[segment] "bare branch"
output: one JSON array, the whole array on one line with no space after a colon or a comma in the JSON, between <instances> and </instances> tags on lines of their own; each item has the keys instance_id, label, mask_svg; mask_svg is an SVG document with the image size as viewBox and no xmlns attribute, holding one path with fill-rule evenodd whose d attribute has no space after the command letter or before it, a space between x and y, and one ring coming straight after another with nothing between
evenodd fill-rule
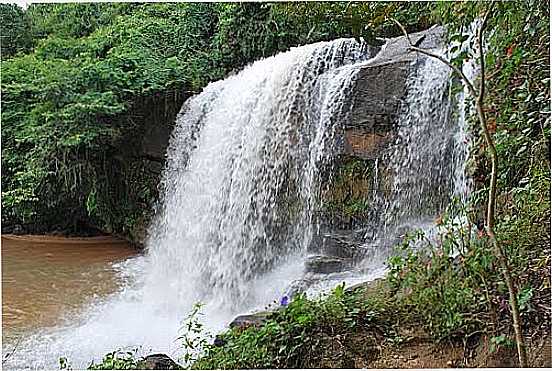
<instances>
[{"instance_id":1,"label":"bare branch","mask_svg":"<svg viewBox=\"0 0 552 371\"><path fill-rule=\"evenodd\" d=\"M477 94L475 88L471 81L466 77L462 70L443 57L439 55L424 49L414 46L412 42L408 33L405 28L400 22L393 18L391 18L398 26L401 30L406 38L409 44L408 50L418 52L439 60L450 68L461 78L468 88L471 94L476 98Z\"/></svg>"},{"instance_id":2,"label":"bare branch","mask_svg":"<svg viewBox=\"0 0 552 371\"><path fill-rule=\"evenodd\" d=\"M480 85L479 94L477 98L481 103L484 96L485 90L485 64L483 46L483 34L487 24L489 17L494 6L494 2L492 2L489 8L486 12L484 16L483 20L477 34L477 39L479 51L480 73Z\"/></svg>"},{"instance_id":3,"label":"bare branch","mask_svg":"<svg viewBox=\"0 0 552 371\"><path fill-rule=\"evenodd\" d=\"M486 230L490 240L492 248L499 258L500 268L505 281L508 288L513 325L515 333L520 367L525 368L528 366L527 357L523 336L521 319L517 300L516 291L512 278L507 255L499 244L494 231L495 219L495 210L497 190L498 157L495 145L488 129L484 109L483 109L485 90L485 66L483 44L483 34L494 5L492 1L490 6L485 13L483 20L478 30L477 35L480 69L480 75L479 92L477 92L473 84L465 75L462 70L454 65L448 60L441 56L413 45L409 36L405 28L397 20L392 19L400 28L408 41L410 50L435 58L451 68L465 83L470 93L476 101L476 106L479 124L486 143L489 154L491 158L491 174L489 185L487 212L486 218L487 220Z\"/></svg>"},{"instance_id":4,"label":"bare branch","mask_svg":"<svg viewBox=\"0 0 552 371\"><path fill-rule=\"evenodd\" d=\"M497 151L486 124L486 118L483 108L485 89L485 59L483 47L483 36L485 28L494 5L494 2L492 2L485 14L477 35L479 53L480 71L480 78L479 93L476 104L480 123L489 151L491 158L491 175L487 211L487 233L498 256L503 276L508 289L514 329L520 367L524 368L528 367L528 363L523 334L521 319L515 286L510 273L511 269L509 265L507 255L499 244L494 232L497 185L498 159Z\"/></svg>"},{"instance_id":5,"label":"bare branch","mask_svg":"<svg viewBox=\"0 0 552 371\"><path fill-rule=\"evenodd\" d=\"M7 353L3 355L2 361L2 365L4 365L9 358L15 353L20 343L22 338L20 337L19 336L14 346L12 351Z\"/></svg>"},{"instance_id":6,"label":"bare branch","mask_svg":"<svg viewBox=\"0 0 552 371\"><path fill-rule=\"evenodd\" d=\"M478 100L476 105L482 132L489 151L489 154L491 158L491 176L489 188L489 195L487 209L487 229L492 230L494 229L495 219L496 197L498 162L498 157L495 145L489 132L486 123L487 121L485 113L483 109L485 90L485 57L483 47L483 34L494 5L493 1L488 9L487 9L477 33L477 38L479 57L480 69L479 92L477 96L473 96Z\"/></svg>"},{"instance_id":7,"label":"bare branch","mask_svg":"<svg viewBox=\"0 0 552 371\"><path fill-rule=\"evenodd\" d=\"M443 57L427 50L412 46L407 49L413 51L418 52L437 59L448 66L450 68L461 78L468 88L471 94L475 97L477 94L474 86L470 80L466 77L462 70Z\"/></svg>"},{"instance_id":8,"label":"bare branch","mask_svg":"<svg viewBox=\"0 0 552 371\"><path fill-rule=\"evenodd\" d=\"M412 43L408 33L404 27L400 22L393 18L390 19L394 22L394 23L398 25L398 26L401 30L407 39L410 46L413 46L413 43Z\"/></svg>"}]
</instances>

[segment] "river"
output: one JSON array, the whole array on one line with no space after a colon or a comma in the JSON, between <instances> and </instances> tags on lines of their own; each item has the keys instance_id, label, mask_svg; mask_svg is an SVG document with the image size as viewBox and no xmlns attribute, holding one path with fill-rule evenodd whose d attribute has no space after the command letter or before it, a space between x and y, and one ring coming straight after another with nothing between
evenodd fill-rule
<instances>
[{"instance_id":1,"label":"river","mask_svg":"<svg viewBox=\"0 0 552 371\"><path fill-rule=\"evenodd\" d=\"M15 345L20 337L44 328L60 325L94 299L109 295L117 290L121 283L116 274L116 263L138 254L137 250L131 247L127 242L110 237L70 238L47 236L24 236L2 235L2 331L3 343L8 346L4 348L4 354L9 351L9 344Z\"/></svg>"}]
</instances>

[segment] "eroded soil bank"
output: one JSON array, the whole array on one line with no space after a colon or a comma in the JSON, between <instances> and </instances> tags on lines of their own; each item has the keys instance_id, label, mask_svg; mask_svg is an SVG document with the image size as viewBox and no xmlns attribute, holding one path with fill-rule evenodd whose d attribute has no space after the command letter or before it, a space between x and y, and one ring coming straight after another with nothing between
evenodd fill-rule
<instances>
[{"instance_id":1,"label":"eroded soil bank","mask_svg":"<svg viewBox=\"0 0 552 371\"><path fill-rule=\"evenodd\" d=\"M400 343L393 343L392 339L384 339L381 334L370 332L363 332L353 333L328 339L319 364L315 367L326 368L459 368L465 367L474 368L487 368L518 367L518 361L515 346L493 348L489 337L483 336L474 336L471 340L445 341L438 343L418 329L404 327L400 333ZM551 344L549 334L545 337L537 336L527 340L529 367L552 367Z\"/></svg>"}]
</instances>

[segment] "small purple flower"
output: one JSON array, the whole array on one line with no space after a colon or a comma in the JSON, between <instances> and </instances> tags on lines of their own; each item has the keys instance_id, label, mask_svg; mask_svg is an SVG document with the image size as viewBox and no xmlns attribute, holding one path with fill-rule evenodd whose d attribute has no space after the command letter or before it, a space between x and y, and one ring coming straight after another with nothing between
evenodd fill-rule
<instances>
[{"instance_id":1,"label":"small purple flower","mask_svg":"<svg viewBox=\"0 0 552 371\"><path fill-rule=\"evenodd\" d=\"M500 298L499 306L501 313L502 311L506 311L510 308L508 306L508 301L503 298Z\"/></svg>"},{"instance_id":2,"label":"small purple flower","mask_svg":"<svg viewBox=\"0 0 552 371\"><path fill-rule=\"evenodd\" d=\"M283 306L287 306L289 303L289 299L287 295L284 295L280 300L280 305Z\"/></svg>"}]
</instances>

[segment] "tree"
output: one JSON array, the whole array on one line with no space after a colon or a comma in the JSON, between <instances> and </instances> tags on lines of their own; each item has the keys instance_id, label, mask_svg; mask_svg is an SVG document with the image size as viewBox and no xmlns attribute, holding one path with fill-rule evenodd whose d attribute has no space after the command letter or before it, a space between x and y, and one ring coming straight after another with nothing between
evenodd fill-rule
<instances>
[{"instance_id":1,"label":"tree","mask_svg":"<svg viewBox=\"0 0 552 371\"><path fill-rule=\"evenodd\" d=\"M2 59L8 58L13 56L19 52L27 52L31 45L31 35L29 31L29 20L24 10L15 4L0 4L0 35L1 55Z\"/></svg>"},{"instance_id":2,"label":"tree","mask_svg":"<svg viewBox=\"0 0 552 371\"><path fill-rule=\"evenodd\" d=\"M491 243L492 248L498 259L502 275L507 286L512 317L515 334L520 367L527 367L527 359L522 330L516 289L513 282L508 257L496 238L495 229L495 216L497 188L498 156L494 142L489 131L484 109L485 93L485 57L483 49L483 37L485 29L493 8L494 3L493 2L486 12L477 33L477 41L480 76L478 90L474 83L468 79L461 69L442 56L421 48L412 42L404 26L398 20L392 19L401 29L409 44L409 50L437 59L452 69L455 74L462 80L467 87L470 94L474 98L480 130L484 138L491 163L491 170L489 186L485 229Z\"/></svg>"}]
</instances>

